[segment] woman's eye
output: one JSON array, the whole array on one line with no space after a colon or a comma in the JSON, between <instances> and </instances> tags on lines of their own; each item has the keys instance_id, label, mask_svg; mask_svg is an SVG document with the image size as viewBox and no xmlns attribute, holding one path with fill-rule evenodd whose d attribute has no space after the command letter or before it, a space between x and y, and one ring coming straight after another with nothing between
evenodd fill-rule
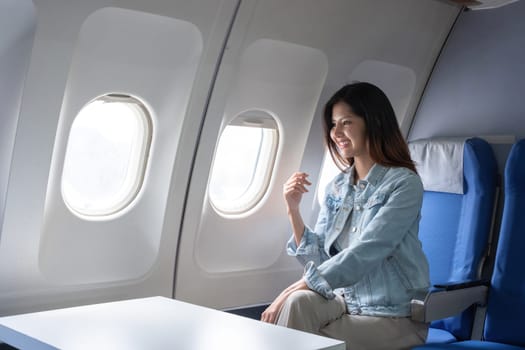
<instances>
[{"instance_id":1,"label":"woman's eye","mask_svg":"<svg viewBox=\"0 0 525 350\"><path fill-rule=\"evenodd\" d=\"M352 124L352 121L350 120L342 120L338 122L332 122L331 125L331 129L336 128L337 124L339 124L341 126L347 126Z\"/></svg>"}]
</instances>

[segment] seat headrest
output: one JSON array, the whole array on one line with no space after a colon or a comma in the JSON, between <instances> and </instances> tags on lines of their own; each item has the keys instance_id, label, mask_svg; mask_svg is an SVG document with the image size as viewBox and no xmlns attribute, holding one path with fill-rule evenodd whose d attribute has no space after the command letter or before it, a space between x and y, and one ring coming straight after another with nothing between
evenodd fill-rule
<instances>
[{"instance_id":1,"label":"seat headrest","mask_svg":"<svg viewBox=\"0 0 525 350\"><path fill-rule=\"evenodd\" d=\"M425 139L412 141L408 144L412 159L415 162L416 168L422 180L425 191L445 192L459 194L464 194L463 181L463 158L465 142L468 138L438 138L434 139Z\"/></svg>"}]
</instances>

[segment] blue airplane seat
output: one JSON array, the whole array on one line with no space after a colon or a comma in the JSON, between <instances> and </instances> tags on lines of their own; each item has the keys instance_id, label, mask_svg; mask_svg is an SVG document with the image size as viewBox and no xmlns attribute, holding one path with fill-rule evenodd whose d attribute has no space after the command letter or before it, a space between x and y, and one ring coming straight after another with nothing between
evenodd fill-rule
<instances>
[{"instance_id":1,"label":"blue airplane seat","mask_svg":"<svg viewBox=\"0 0 525 350\"><path fill-rule=\"evenodd\" d=\"M488 296L487 309L483 333L483 341L463 341L446 344L427 344L413 349L491 349L512 350L525 349L525 332L523 327L525 323L525 274L523 270L525 263L525 140L521 140L513 146L506 164L505 173L505 196L502 220L495 259L495 264Z\"/></svg>"},{"instance_id":2,"label":"blue airplane seat","mask_svg":"<svg viewBox=\"0 0 525 350\"><path fill-rule=\"evenodd\" d=\"M525 265L525 138L514 145L507 161L505 172L505 194L504 207L492 281L487 310L484 332L484 339L490 341L510 344L525 347L525 274L523 270Z\"/></svg>"},{"instance_id":3,"label":"blue airplane seat","mask_svg":"<svg viewBox=\"0 0 525 350\"><path fill-rule=\"evenodd\" d=\"M430 265L430 279L432 285L480 279L481 268L488 246L498 181L497 164L491 146L485 141L479 138L467 139L430 139L413 141L409 143L410 150L425 188L421 216L419 236ZM432 322L427 339L427 343L447 343L459 340L470 339L474 318L475 308L471 307L460 315Z\"/></svg>"}]
</instances>

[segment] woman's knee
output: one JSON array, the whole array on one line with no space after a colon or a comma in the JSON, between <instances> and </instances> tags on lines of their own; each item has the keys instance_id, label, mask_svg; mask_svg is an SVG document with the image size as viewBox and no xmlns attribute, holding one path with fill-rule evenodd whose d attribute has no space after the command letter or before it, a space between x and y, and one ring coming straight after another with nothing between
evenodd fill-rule
<instances>
[{"instance_id":1,"label":"woman's knee","mask_svg":"<svg viewBox=\"0 0 525 350\"><path fill-rule=\"evenodd\" d=\"M342 298L329 300L323 297L317 293L309 290L300 290L289 295L282 309L277 323L288 327L318 334L320 329L327 324L341 317L346 312L346 307Z\"/></svg>"},{"instance_id":2,"label":"woman's knee","mask_svg":"<svg viewBox=\"0 0 525 350\"><path fill-rule=\"evenodd\" d=\"M346 312L346 305L344 301L341 297L336 297L336 299L328 300L316 292L309 290L301 290L291 293L285 303L285 307L288 311L289 314L312 314L327 321L332 320L339 317Z\"/></svg>"},{"instance_id":3,"label":"woman's knee","mask_svg":"<svg viewBox=\"0 0 525 350\"><path fill-rule=\"evenodd\" d=\"M310 290L298 290L289 295L285 303L292 308L298 308L299 310L303 310L314 301L317 299L324 299L318 294ZM319 301L321 300L316 300Z\"/></svg>"}]
</instances>

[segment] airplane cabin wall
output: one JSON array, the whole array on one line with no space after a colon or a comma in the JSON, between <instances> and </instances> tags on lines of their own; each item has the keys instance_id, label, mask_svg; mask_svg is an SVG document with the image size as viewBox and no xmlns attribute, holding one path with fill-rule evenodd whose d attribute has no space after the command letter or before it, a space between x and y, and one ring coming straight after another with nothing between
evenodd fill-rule
<instances>
[{"instance_id":1,"label":"airplane cabin wall","mask_svg":"<svg viewBox=\"0 0 525 350\"><path fill-rule=\"evenodd\" d=\"M172 296L176 246L192 157L216 69L238 0L163 1L105 0L35 0L36 14L36 28L18 121L18 128L13 149L0 246L0 314L10 314L73 305L151 295ZM96 97L108 93L127 93L144 101L151 113L153 134L142 189L129 207L113 216L91 220L83 218L64 208L60 187L61 169L70 127L80 108ZM169 195L174 202L166 214L166 202ZM169 224L164 223L167 216L174 218ZM188 37L191 43L183 42Z\"/></svg>"},{"instance_id":2,"label":"airplane cabin wall","mask_svg":"<svg viewBox=\"0 0 525 350\"><path fill-rule=\"evenodd\" d=\"M0 228L2 223L10 169L11 160L24 84L32 46L36 23L36 17L35 8L31 0L5 0L0 3L0 107L0 222Z\"/></svg>"},{"instance_id":3,"label":"airplane cabin wall","mask_svg":"<svg viewBox=\"0 0 525 350\"><path fill-rule=\"evenodd\" d=\"M504 145L514 138L525 138L525 107L523 103L523 87L525 79L525 48L522 44L525 30L525 2L518 1L509 5L495 9L463 12L454 27L436 66L423 96L408 137L412 140L424 138L446 136L509 135L500 139L492 138L495 148L501 174L510 145Z\"/></svg>"},{"instance_id":4,"label":"airplane cabin wall","mask_svg":"<svg viewBox=\"0 0 525 350\"><path fill-rule=\"evenodd\" d=\"M325 1L309 0L34 0L36 15L28 26L36 25L33 44L29 52L29 39L24 41L28 63L19 114L2 120L12 132L17 117L17 135L1 166L9 177L9 188L5 198L5 213L0 240L0 315L143 296L164 295L211 307L226 308L270 302L280 290L300 276L301 266L285 253L284 245L290 234L281 192L289 173L301 169L311 174L312 183L317 184L324 159L320 117L323 104L341 85L356 79L372 81L384 89L392 101L403 131L407 131L435 60L458 12L458 7L435 0L329 0ZM92 99L108 93L126 93L144 102L151 115L151 146L141 189L126 210L100 218L87 218L67 208L61 194L61 177L70 130L80 109ZM220 215L209 201L208 183L218 141L226 126L247 111L271 120L278 133L279 144L267 191L253 208L238 215ZM306 223L313 225L318 208L315 184L302 203ZM8 86L21 86L24 60L20 60L18 78ZM244 122L259 125L261 120L247 118Z\"/></svg>"}]
</instances>

